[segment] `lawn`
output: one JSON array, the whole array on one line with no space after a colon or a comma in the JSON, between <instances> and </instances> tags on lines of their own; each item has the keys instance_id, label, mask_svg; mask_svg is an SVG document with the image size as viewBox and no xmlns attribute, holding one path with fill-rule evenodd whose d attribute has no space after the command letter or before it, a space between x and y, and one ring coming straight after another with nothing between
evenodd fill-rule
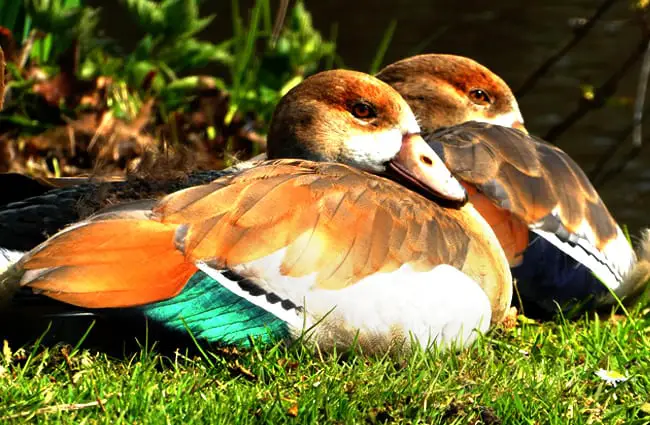
<instances>
[{"instance_id":1,"label":"lawn","mask_svg":"<svg viewBox=\"0 0 650 425\"><path fill-rule=\"evenodd\" d=\"M239 352L235 350L194 348L195 355L156 352L155 344L145 344L139 353L125 358L116 358L100 353L66 347L29 347L23 352L5 343L0 373L0 423L23 423L27 420L36 423L211 423L322 423L567 424L650 424L650 309L637 308L629 317L613 316L608 319L584 318L571 322L562 321L540 324L520 316L518 323L492 330L463 353L420 351L398 358L393 357L369 358L354 352L341 355L322 355L300 344L289 346L280 344L270 349ZM627 378L613 385L596 374L602 369Z\"/></svg>"}]
</instances>

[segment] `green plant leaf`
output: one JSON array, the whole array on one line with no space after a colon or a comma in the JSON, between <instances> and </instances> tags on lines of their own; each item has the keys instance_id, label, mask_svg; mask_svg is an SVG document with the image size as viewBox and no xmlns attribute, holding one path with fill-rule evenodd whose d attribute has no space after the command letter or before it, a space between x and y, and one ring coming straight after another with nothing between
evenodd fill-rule
<instances>
[{"instance_id":1,"label":"green plant leaf","mask_svg":"<svg viewBox=\"0 0 650 425\"><path fill-rule=\"evenodd\" d=\"M397 24L397 20L392 20L384 33L370 68L369 73L373 74L377 73L380 69L386 52L389 46L395 31Z\"/></svg>"},{"instance_id":2,"label":"green plant leaf","mask_svg":"<svg viewBox=\"0 0 650 425\"><path fill-rule=\"evenodd\" d=\"M202 30L213 20L214 16L209 16L205 18L199 18L199 9L197 0L166 0L160 5L163 12L166 24L166 36L169 38L194 35Z\"/></svg>"},{"instance_id":3,"label":"green plant leaf","mask_svg":"<svg viewBox=\"0 0 650 425\"><path fill-rule=\"evenodd\" d=\"M77 28L87 12L83 11L90 11L90 8L70 7L66 7L64 0L25 0L24 4L27 12L31 16L33 26L45 32L52 33L66 33L72 31Z\"/></svg>"},{"instance_id":4,"label":"green plant leaf","mask_svg":"<svg viewBox=\"0 0 650 425\"><path fill-rule=\"evenodd\" d=\"M148 0L122 0L122 3L126 6L127 12L135 23L144 31L153 35L160 35L164 33L166 28L166 23L165 14L160 5L156 2Z\"/></svg>"},{"instance_id":5,"label":"green plant leaf","mask_svg":"<svg viewBox=\"0 0 650 425\"><path fill-rule=\"evenodd\" d=\"M189 38L183 38L178 40L174 43L162 49L159 56L169 67L177 72L186 70L199 68L211 63L221 63L227 65L232 65L234 60L233 56L229 51L229 43L225 43L218 45Z\"/></svg>"},{"instance_id":6,"label":"green plant leaf","mask_svg":"<svg viewBox=\"0 0 650 425\"><path fill-rule=\"evenodd\" d=\"M165 0L161 5L161 9L163 13L166 25L165 35L170 38L177 37L186 34L191 30L193 22L198 18L198 6L195 0Z\"/></svg>"},{"instance_id":7,"label":"green plant leaf","mask_svg":"<svg viewBox=\"0 0 650 425\"><path fill-rule=\"evenodd\" d=\"M19 22L18 22L21 10L23 6L20 1L13 0L9 1L3 0L5 1L0 1L0 26L7 27L13 34L18 28Z\"/></svg>"}]
</instances>

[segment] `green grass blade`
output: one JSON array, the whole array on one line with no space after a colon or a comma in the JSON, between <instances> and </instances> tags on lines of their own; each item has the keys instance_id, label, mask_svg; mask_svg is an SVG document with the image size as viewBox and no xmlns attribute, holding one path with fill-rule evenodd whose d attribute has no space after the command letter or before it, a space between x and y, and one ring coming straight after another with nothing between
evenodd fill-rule
<instances>
[{"instance_id":1,"label":"green grass blade","mask_svg":"<svg viewBox=\"0 0 650 425\"><path fill-rule=\"evenodd\" d=\"M23 28L22 41L24 41L28 38L30 33L32 29L32 20L30 16L26 14Z\"/></svg>"},{"instance_id":2,"label":"green grass blade","mask_svg":"<svg viewBox=\"0 0 650 425\"><path fill-rule=\"evenodd\" d=\"M373 74L377 73L380 69L387 50L389 46L397 26L397 20L392 20L388 26L383 36L376 53L374 58L370 67L369 73Z\"/></svg>"},{"instance_id":3,"label":"green grass blade","mask_svg":"<svg viewBox=\"0 0 650 425\"><path fill-rule=\"evenodd\" d=\"M240 12L239 7L239 0L231 0L231 17L233 28L233 37L237 39L242 35L243 31L243 26Z\"/></svg>"},{"instance_id":4,"label":"green grass blade","mask_svg":"<svg viewBox=\"0 0 650 425\"><path fill-rule=\"evenodd\" d=\"M235 62L231 69L233 70L231 95L232 99L227 113L224 119L225 124L229 124L233 118L239 107L239 102L242 98L247 90L247 86L245 78L249 68L249 63L255 48L255 43L258 36L263 0L258 0L255 5L252 11L249 27L244 40L243 45L238 46L240 49L235 58Z\"/></svg>"},{"instance_id":5,"label":"green grass blade","mask_svg":"<svg viewBox=\"0 0 650 425\"><path fill-rule=\"evenodd\" d=\"M243 49L237 59L237 77L235 85L236 89L243 79L243 77L255 47L255 42L257 38L259 29L259 23L261 14L262 4L263 1L258 1L252 11L252 14L249 29L247 33Z\"/></svg>"},{"instance_id":6,"label":"green grass blade","mask_svg":"<svg viewBox=\"0 0 650 425\"><path fill-rule=\"evenodd\" d=\"M22 7L22 1L16 0L0 0L0 25L5 27L12 31L12 32L16 30L17 26L17 21L20 11Z\"/></svg>"},{"instance_id":7,"label":"green grass blade","mask_svg":"<svg viewBox=\"0 0 650 425\"><path fill-rule=\"evenodd\" d=\"M270 0L257 0L261 4L262 18L263 25L262 28L262 32L267 35L270 35L273 29L273 24L270 4Z\"/></svg>"},{"instance_id":8,"label":"green grass blade","mask_svg":"<svg viewBox=\"0 0 650 425\"><path fill-rule=\"evenodd\" d=\"M338 23L333 23L330 29L330 35L329 39L334 46L334 50L336 51L336 46L338 35ZM326 70L333 69L334 66L335 54L326 56L325 67Z\"/></svg>"}]
</instances>

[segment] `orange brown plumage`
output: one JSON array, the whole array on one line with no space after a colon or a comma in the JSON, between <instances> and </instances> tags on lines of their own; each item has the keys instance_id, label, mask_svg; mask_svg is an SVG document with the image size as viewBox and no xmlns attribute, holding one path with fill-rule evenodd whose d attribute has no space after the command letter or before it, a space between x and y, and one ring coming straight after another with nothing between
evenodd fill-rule
<instances>
[{"instance_id":1,"label":"orange brown plumage","mask_svg":"<svg viewBox=\"0 0 650 425\"><path fill-rule=\"evenodd\" d=\"M475 337L475 328L484 331L503 318L512 296L512 282L507 260L487 222L466 202L466 192L419 133L420 129L406 102L386 84L362 74L349 71L333 71L308 78L279 102L269 136L269 156L298 157L250 164L209 183L184 189L160 199L114 206L66 229L27 254L0 277L0 284L15 280L47 296L88 308L127 307L181 330L179 318L191 312L194 328L205 332L205 322L220 330L208 339L231 338L245 342L249 325L237 325L237 337L232 336L229 315L219 316L229 310L244 324L255 316L255 332L261 332L270 319L283 337L295 336L324 319L324 324L314 331L319 341L329 347L360 340L371 352L390 347L396 339L406 343L412 333L424 348L434 341L449 345L460 339L464 345Z\"/></svg>"},{"instance_id":2,"label":"orange brown plumage","mask_svg":"<svg viewBox=\"0 0 650 425\"><path fill-rule=\"evenodd\" d=\"M428 142L437 151L453 174L462 180L469 193L470 200L492 226L507 254L524 301L530 311L555 312L559 303L569 309L576 303L596 307L613 303L615 299L609 295L610 288L621 298L636 292L640 286L635 276L643 275L642 266L643 249L639 249L637 255L580 167L561 150L527 134L519 108L512 92L503 80L484 66L470 59L451 55L428 54L404 59L388 66L378 73L377 77L390 84L406 99L416 115Z\"/></svg>"},{"instance_id":3,"label":"orange brown plumage","mask_svg":"<svg viewBox=\"0 0 650 425\"><path fill-rule=\"evenodd\" d=\"M60 301L89 308L104 307L121 307L146 304L171 297L179 293L189 278L197 269L193 264L186 262L181 252L169 248L169 244L173 243L174 227L153 221L127 219L101 221L61 233L55 237L54 243L45 244L42 249L36 249L24 263L24 269L33 272L27 274L30 287Z\"/></svg>"},{"instance_id":4,"label":"orange brown plumage","mask_svg":"<svg viewBox=\"0 0 650 425\"><path fill-rule=\"evenodd\" d=\"M61 234L26 259L22 267L28 269L64 267L29 284L55 298L86 307L95 307L100 293L118 294L128 288L133 289L129 303L153 302L173 296L182 288L178 279L188 279L197 261L207 262L218 268L226 268L254 261L286 248L282 261L282 274L299 278L315 272L318 287L332 289L353 285L369 275L393 271L406 264L419 271L430 270L440 264L449 264L463 271L491 292L502 286L509 274L498 250L488 249L491 235L466 209L446 209L404 189L390 180L375 177L342 165L293 160L275 160L236 175L170 195L155 206L150 221L120 220L101 220ZM67 271L70 266L91 267L102 274L83 269L79 275L98 276L92 280L78 281ZM495 320L499 320L509 294L495 294ZM132 270L129 263L145 265L154 261L161 266L145 278L151 269ZM121 270L104 269L104 264L114 264L115 256L128 261ZM112 298L103 307L123 306L122 298ZM165 282L164 288L157 292L158 281Z\"/></svg>"},{"instance_id":5,"label":"orange brown plumage","mask_svg":"<svg viewBox=\"0 0 650 425\"><path fill-rule=\"evenodd\" d=\"M427 54L413 56L388 65L377 74L377 78L389 84L403 96L417 117L424 132L473 120L497 120L505 114L512 114L513 122L523 123L515 98L507 84L498 76L482 65L471 59L455 55L435 54ZM478 103L470 97L473 90L482 90L492 102L485 104Z\"/></svg>"},{"instance_id":6,"label":"orange brown plumage","mask_svg":"<svg viewBox=\"0 0 650 425\"><path fill-rule=\"evenodd\" d=\"M513 129L481 123L467 123L430 135L429 142L440 144L445 161L453 172L464 181L474 186L494 204L510 212L525 224L537 223L556 210L560 220L570 232L577 233L583 221L589 222L595 230L595 246L602 250L609 241L617 236L616 223L580 167L562 151L542 141ZM480 211L484 211L482 207L476 206Z\"/></svg>"}]
</instances>

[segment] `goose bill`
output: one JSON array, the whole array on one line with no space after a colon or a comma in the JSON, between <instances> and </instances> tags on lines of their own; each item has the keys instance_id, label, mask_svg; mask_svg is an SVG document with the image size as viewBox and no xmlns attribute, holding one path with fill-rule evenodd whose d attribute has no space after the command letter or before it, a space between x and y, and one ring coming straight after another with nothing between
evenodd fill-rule
<instances>
[{"instance_id":1,"label":"goose bill","mask_svg":"<svg viewBox=\"0 0 650 425\"><path fill-rule=\"evenodd\" d=\"M468 197L466 191L460 183L451 173L440 158L419 134L409 134L404 137L400 151L388 164L388 170L407 183L430 195L457 203L462 204L466 203Z\"/></svg>"}]
</instances>

